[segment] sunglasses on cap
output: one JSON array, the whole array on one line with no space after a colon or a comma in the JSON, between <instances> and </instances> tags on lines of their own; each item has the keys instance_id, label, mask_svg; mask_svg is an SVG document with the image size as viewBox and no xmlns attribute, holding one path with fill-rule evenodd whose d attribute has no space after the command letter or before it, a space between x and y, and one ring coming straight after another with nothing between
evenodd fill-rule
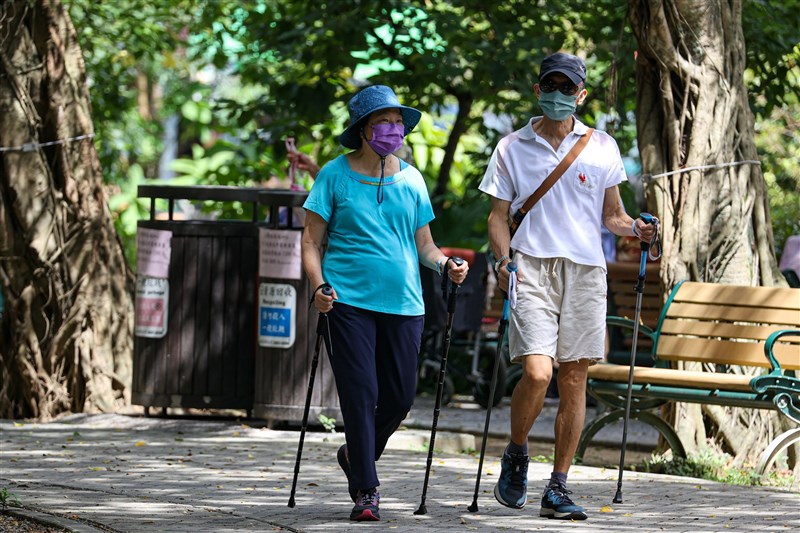
<instances>
[{"instance_id":1,"label":"sunglasses on cap","mask_svg":"<svg viewBox=\"0 0 800 533\"><path fill-rule=\"evenodd\" d=\"M547 79L539 83L540 90L544 93L551 93L556 90L558 90L563 94L569 96L575 95L581 87L569 81L558 83L550 79Z\"/></svg>"}]
</instances>

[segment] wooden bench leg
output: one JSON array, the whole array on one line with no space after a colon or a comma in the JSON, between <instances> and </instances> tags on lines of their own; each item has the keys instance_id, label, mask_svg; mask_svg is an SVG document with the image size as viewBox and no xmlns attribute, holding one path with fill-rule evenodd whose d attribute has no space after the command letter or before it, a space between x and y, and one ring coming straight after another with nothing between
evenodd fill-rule
<instances>
[{"instance_id":1,"label":"wooden bench leg","mask_svg":"<svg viewBox=\"0 0 800 533\"><path fill-rule=\"evenodd\" d=\"M642 421L657 430L667 442L673 453L674 457L686 458L686 454L685 449L677 434L671 426L654 414L647 412L632 412L629 418ZM624 419L625 409L617 409L609 412L593 421L584 428L577 449L574 460L578 463L582 462L585 451L595 434L608 425L618 420Z\"/></svg>"},{"instance_id":2,"label":"wooden bench leg","mask_svg":"<svg viewBox=\"0 0 800 533\"><path fill-rule=\"evenodd\" d=\"M774 439L765 450L762 455L757 468L757 473L762 476L767 472L779 455L787 448L796 442L800 442L800 428L794 428L783 433Z\"/></svg>"}]
</instances>

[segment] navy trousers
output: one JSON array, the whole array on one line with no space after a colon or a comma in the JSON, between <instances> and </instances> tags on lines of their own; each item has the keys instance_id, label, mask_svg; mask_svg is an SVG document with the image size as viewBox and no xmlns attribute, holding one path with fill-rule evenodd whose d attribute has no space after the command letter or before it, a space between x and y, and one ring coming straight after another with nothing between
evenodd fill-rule
<instances>
[{"instance_id":1,"label":"navy trousers","mask_svg":"<svg viewBox=\"0 0 800 533\"><path fill-rule=\"evenodd\" d=\"M329 350L330 360L338 392L343 419L353 488L366 489L379 486L375 462L380 458L390 437L396 430L412 407L416 391L416 371L423 327L424 316L405 316L380 313L336 303L328 314L332 345Z\"/></svg>"}]
</instances>

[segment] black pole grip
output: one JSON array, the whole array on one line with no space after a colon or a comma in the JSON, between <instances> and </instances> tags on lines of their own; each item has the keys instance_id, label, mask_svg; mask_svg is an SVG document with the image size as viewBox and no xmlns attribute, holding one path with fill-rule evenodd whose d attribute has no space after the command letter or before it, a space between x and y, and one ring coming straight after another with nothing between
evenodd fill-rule
<instances>
[{"instance_id":1,"label":"black pole grip","mask_svg":"<svg viewBox=\"0 0 800 533\"><path fill-rule=\"evenodd\" d=\"M320 313L318 320L316 331L317 335L324 336L327 332L327 318L326 313ZM330 297L333 293L333 288L328 284L323 284L319 290L325 295ZM312 298L312 304L313 302L313 296ZM325 320L322 320L324 316Z\"/></svg>"},{"instance_id":2,"label":"black pole grip","mask_svg":"<svg viewBox=\"0 0 800 533\"><path fill-rule=\"evenodd\" d=\"M451 261L458 266L462 265L464 261L461 257L451 257L445 265L445 271L443 275L443 285L445 299L447 300L447 312L451 314L455 312L457 292L459 287L459 285L451 281L447 275L449 261Z\"/></svg>"}]
</instances>

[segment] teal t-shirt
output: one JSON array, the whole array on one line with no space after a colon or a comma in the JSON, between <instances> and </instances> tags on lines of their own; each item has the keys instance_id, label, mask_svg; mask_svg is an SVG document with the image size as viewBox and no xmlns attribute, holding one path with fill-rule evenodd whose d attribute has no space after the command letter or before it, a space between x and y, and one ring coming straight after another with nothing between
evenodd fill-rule
<instances>
[{"instance_id":1,"label":"teal t-shirt","mask_svg":"<svg viewBox=\"0 0 800 533\"><path fill-rule=\"evenodd\" d=\"M399 173L384 178L382 204L377 201L379 178L362 175L351 170L346 156L342 155L326 164L319 173L303 207L317 214L328 223L328 246L322 261L322 268L325 281L333 286L338 296L338 302L364 309L391 314L410 316L424 315L424 310L415 237L416 230L432 221L434 216L424 179L417 169L402 161Z\"/></svg>"}]
</instances>

